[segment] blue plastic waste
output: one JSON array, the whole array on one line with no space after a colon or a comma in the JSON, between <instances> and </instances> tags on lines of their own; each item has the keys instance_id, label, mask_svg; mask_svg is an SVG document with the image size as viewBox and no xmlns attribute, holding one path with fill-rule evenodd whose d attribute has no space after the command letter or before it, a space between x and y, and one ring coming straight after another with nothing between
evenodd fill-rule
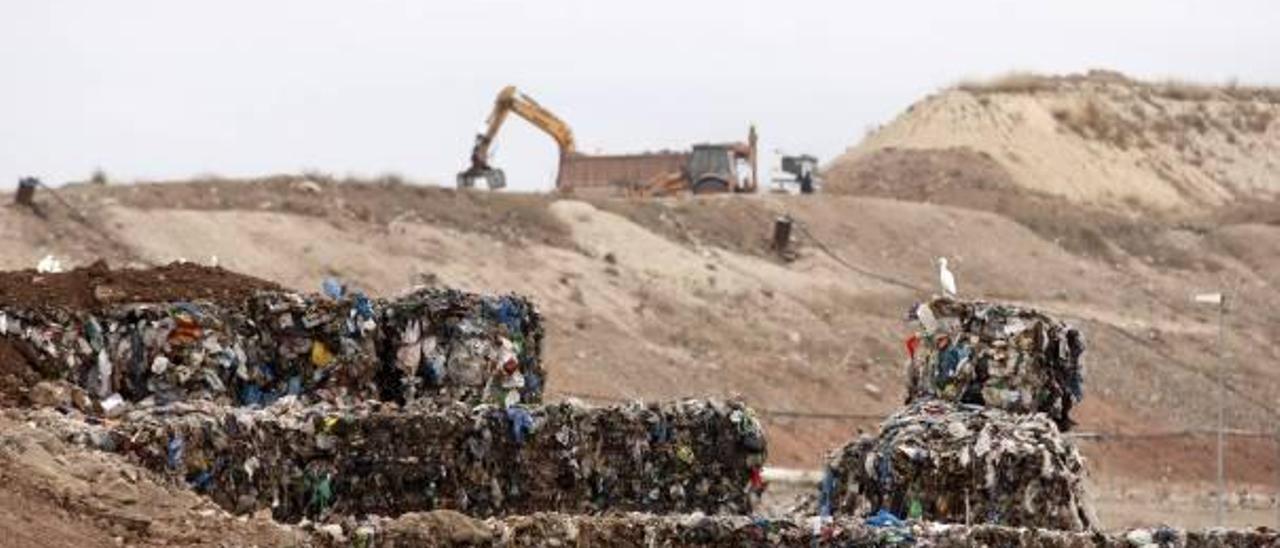
<instances>
[{"instance_id":1,"label":"blue plastic waste","mask_svg":"<svg viewBox=\"0 0 1280 548\"><path fill-rule=\"evenodd\" d=\"M199 492L206 492L212 483L213 475L209 470L202 470L189 478L188 480L189 484Z\"/></svg>"},{"instance_id":2,"label":"blue plastic waste","mask_svg":"<svg viewBox=\"0 0 1280 548\"><path fill-rule=\"evenodd\" d=\"M819 505L820 516L825 517L831 516L832 510L832 497L835 487L835 478L833 470L829 467L826 467L823 478L820 484Z\"/></svg>"},{"instance_id":3,"label":"blue plastic waste","mask_svg":"<svg viewBox=\"0 0 1280 548\"><path fill-rule=\"evenodd\" d=\"M970 350L966 345L958 344L953 344L942 352L939 362L939 367L937 372L938 382L944 382L950 379L955 373L959 365L968 358L970 354Z\"/></svg>"},{"instance_id":4,"label":"blue plastic waste","mask_svg":"<svg viewBox=\"0 0 1280 548\"><path fill-rule=\"evenodd\" d=\"M182 464L182 460L185 444L183 437L179 434L173 434L170 438L167 445L167 462L170 469L176 469Z\"/></svg>"},{"instance_id":5,"label":"blue plastic waste","mask_svg":"<svg viewBox=\"0 0 1280 548\"><path fill-rule=\"evenodd\" d=\"M890 527L897 528L906 526L907 522L899 518L891 512L882 508L875 514L865 519L865 524L871 527Z\"/></svg>"},{"instance_id":6,"label":"blue plastic waste","mask_svg":"<svg viewBox=\"0 0 1280 548\"><path fill-rule=\"evenodd\" d=\"M189 302L174 302L172 307L188 314L194 318L201 318L204 314L197 306Z\"/></svg>"},{"instance_id":7,"label":"blue plastic waste","mask_svg":"<svg viewBox=\"0 0 1280 548\"><path fill-rule=\"evenodd\" d=\"M511 438L519 445L523 445L527 434L533 430L534 424L532 417L526 409L516 406L506 408L506 415L511 424Z\"/></svg>"},{"instance_id":8,"label":"blue plastic waste","mask_svg":"<svg viewBox=\"0 0 1280 548\"><path fill-rule=\"evenodd\" d=\"M650 444L658 444L670 442L672 438L672 434L670 426L663 420L660 420L653 424L650 429Z\"/></svg>"},{"instance_id":9,"label":"blue plastic waste","mask_svg":"<svg viewBox=\"0 0 1280 548\"><path fill-rule=\"evenodd\" d=\"M531 372L525 375L525 385L522 391L522 395L526 397L541 393L541 386L542 382L540 376Z\"/></svg>"},{"instance_id":10,"label":"blue plastic waste","mask_svg":"<svg viewBox=\"0 0 1280 548\"><path fill-rule=\"evenodd\" d=\"M444 372L445 360L443 356L433 355L423 361L420 367L422 376L426 381L429 386L439 386L444 379Z\"/></svg>"},{"instance_id":11,"label":"blue plastic waste","mask_svg":"<svg viewBox=\"0 0 1280 548\"><path fill-rule=\"evenodd\" d=\"M876 473L877 471L877 478L882 488L887 491L891 487L893 483L891 451L892 444L885 444L880 454L877 458Z\"/></svg>"},{"instance_id":12,"label":"blue plastic waste","mask_svg":"<svg viewBox=\"0 0 1280 548\"><path fill-rule=\"evenodd\" d=\"M360 292L354 293L355 307L358 315L361 319L366 320L372 319L374 317L374 313L371 300L367 296Z\"/></svg>"},{"instance_id":13,"label":"blue plastic waste","mask_svg":"<svg viewBox=\"0 0 1280 548\"><path fill-rule=\"evenodd\" d=\"M325 295L334 300L339 300L343 297L344 289L340 281L334 278L326 278L322 283L322 288Z\"/></svg>"},{"instance_id":14,"label":"blue plastic waste","mask_svg":"<svg viewBox=\"0 0 1280 548\"><path fill-rule=\"evenodd\" d=\"M521 332L523 309L520 302L507 296L503 296L498 299L495 312L498 321L506 325L511 333L517 333Z\"/></svg>"},{"instance_id":15,"label":"blue plastic waste","mask_svg":"<svg viewBox=\"0 0 1280 548\"><path fill-rule=\"evenodd\" d=\"M241 388L240 397L240 401L241 405L252 406L261 406L263 403L264 395L262 391L257 385L251 384L246 384Z\"/></svg>"}]
</instances>

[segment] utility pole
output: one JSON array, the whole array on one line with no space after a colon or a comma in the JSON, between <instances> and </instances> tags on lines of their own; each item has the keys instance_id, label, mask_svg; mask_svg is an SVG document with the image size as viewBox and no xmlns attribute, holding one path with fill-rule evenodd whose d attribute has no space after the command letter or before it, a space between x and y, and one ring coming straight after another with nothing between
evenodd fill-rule
<instances>
[{"instance_id":1,"label":"utility pole","mask_svg":"<svg viewBox=\"0 0 1280 548\"><path fill-rule=\"evenodd\" d=\"M1225 526L1224 516L1225 508L1226 487L1225 483L1224 442L1225 416L1225 358L1224 345L1226 300L1225 296L1220 295L1218 304L1219 312L1219 323L1217 347L1218 360L1218 407L1217 430L1217 484L1218 496L1216 513L1218 526Z\"/></svg>"},{"instance_id":2,"label":"utility pole","mask_svg":"<svg viewBox=\"0 0 1280 548\"><path fill-rule=\"evenodd\" d=\"M1218 387L1217 403L1216 476L1217 489L1216 504L1216 521L1219 526L1225 526L1225 507L1226 495L1224 454L1225 404L1226 393L1225 388L1225 331L1226 297L1222 292L1217 293L1198 294L1193 297L1194 302L1199 303L1216 305L1218 309L1217 360L1216 370Z\"/></svg>"}]
</instances>

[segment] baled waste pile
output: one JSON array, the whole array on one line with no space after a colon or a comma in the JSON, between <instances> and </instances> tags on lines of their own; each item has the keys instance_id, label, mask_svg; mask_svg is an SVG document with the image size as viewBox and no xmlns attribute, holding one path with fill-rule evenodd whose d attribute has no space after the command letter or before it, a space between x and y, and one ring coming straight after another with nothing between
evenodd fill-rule
<instances>
[{"instance_id":1,"label":"baled waste pile","mask_svg":"<svg viewBox=\"0 0 1280 548\"><path fill-rule=\"evenodd\" d=\"M264 282L209 295L186 288L184 275L199 275L189 282L222 285L220 276L246 278L216 269L169 266L161 269L113 271L97 266L61 274L6 273L5 280L31 289L25 293L9 286L0 297L0 338L5 345L20 345L33 368L47 378L64 379L81 388L107 413L118 412L126 402L151 401L160 403L197 398L239 405L266 405L289 394L324 401L371 399L519 403L539 403L545 375L539 357L543 333L538 312L528 300L514 295L486 296L442 289L423 289L396 299L372 299L334 283L325 283L325 296L281 291ZM155 301L122 302L139 290ZM165 300L164 283L170 284L173 295L192 300ZM157 288L144 283L163 280Z\"/></svg>"},{"instance_id":2,"label":"baled waste pile","mask_svg":"<svg viewBox=\"0 0 1280 548\"><path fill-rule=\"evenodd\" d=\"M1085 349L1083 335L1074 328L1034 310L1007 305L939 297L919 305L911 312L920 329L906 342L910 359L908 402L934 398L986 406L1017 413L1047 413L1064 432L1071 427L1070 410L1083 398L1083 370L1080 358Z\"/></svg>"},{"instance_id":3,"label":"baled waste pile","mask_svg":"<svg viewBox=\"0 0 1280 548\"><path fill-rule=\"evenodd\" d=\"M128 411L105 442L99 435L88 441L131 456L149 468L166 473L207 495L227 509L244 514L268 507L278 520L319 519L329 515L397 515L409 511L451 509L478 516L547 511L594 513L615 510L666 512L748 513L752 507L752 493L761 488L760 469L765 457L764 435L751 410L740 403L691 400L665 405L633 404L595 409L571 402L541 406L394 406L305 406L285 398L266 409L232 408L201 401Z\"/></svg>"},{"instance_id":4,"label":"baled waste pile","mask_svg":"<svg viewBox=\"0 0 1280 548\"><path fill-rule=\"evenodd\" d=\"M1280 544L1280 534L1268 529L1187 531L1169 528L1139 529L1107 534L985 525L964 525L854 518L773 520L752 516L660 515L636 513L596 516L549 513L481 520L446 511L406 514L395 519L351 520L329 530L333 546L417 547L422 546L701 546L712 547L783 546L801 548L824 547L919 546L943 548L970 548L978 546L1040 548L1146 547L1171 548L1204 547L1227 548L1253 548Z\"/></svg>"},{"instance_id":5,"label":"baled waste pile","mask_svg":"<svg viewBox=\"0 0 1280 548\"><path fill-rule=\"evenodd\" d=\"M1070 530L1092 529L1097 523L1084 495L1084 464L1075 446L1061 436L1055 424L1042 414L1022 415L989 408L934 400L917 402L886 419L877 437L862 437L832 454L816 500L808 510L823 515L870 515L885 511L895 516L953 523L979 523Z\"/></svg>"}]
</instances>

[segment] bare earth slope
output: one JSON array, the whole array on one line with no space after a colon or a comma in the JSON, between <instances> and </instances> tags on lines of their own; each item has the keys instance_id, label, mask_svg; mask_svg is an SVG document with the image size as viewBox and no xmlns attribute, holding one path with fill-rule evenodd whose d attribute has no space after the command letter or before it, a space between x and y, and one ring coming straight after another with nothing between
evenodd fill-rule
<instances>
[{"instance_id":1,"label":"bare earth slope","mask_svg":"<svg viewBox=\"0 0 1280 548\"><path fill-rule=\"evenodd\" d=\"M1137 206L1187 212L1280 192L1280 120L1280 89L1200 86L1191 84L1138 82L1114 73L1096 71L1084 76L1052 77L1014 74L991 82L960 85L921 100L831 165L828 175L829 186L843 192L857 192L857 188L841 187L847 173L866 157L888 147L916 149L947 149L962 147L980 153L1004 166L1020 188L1065 198L1072 203L1106 207Z\"/></svg>"}]
</instances>

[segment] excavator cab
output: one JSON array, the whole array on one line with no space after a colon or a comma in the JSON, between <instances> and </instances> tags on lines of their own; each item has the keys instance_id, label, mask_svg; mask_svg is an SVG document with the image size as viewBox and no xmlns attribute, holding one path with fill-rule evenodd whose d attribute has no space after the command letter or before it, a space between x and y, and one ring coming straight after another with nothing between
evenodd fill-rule
<instances>
[{"instance_id":1,"label":"excavator cab","mask_svg":"<svg viewBox=\"0 0 1280 548\"><path fill-rule=\"evenodd\" d=\"M750 129L747 142L694 145L685 168L688 187L694 194L721 193L729 192L742 193L754 192L756 188L757 160L757 135L754 125Z\"/></svg>"},{"instance_id":2,"label":"excavator cab","mask_svg":"<svg viewBox=\"0 0 1280 548\"><path fill-rule=\"evenodd\" d=\"M694 194L715 193L722 193L727 192L740 186L737 171L737 162L731 147L727 145L704 144L694 146L687 165L688 179L691 184L691 189Z\"/></svg>"}]
</instances>

